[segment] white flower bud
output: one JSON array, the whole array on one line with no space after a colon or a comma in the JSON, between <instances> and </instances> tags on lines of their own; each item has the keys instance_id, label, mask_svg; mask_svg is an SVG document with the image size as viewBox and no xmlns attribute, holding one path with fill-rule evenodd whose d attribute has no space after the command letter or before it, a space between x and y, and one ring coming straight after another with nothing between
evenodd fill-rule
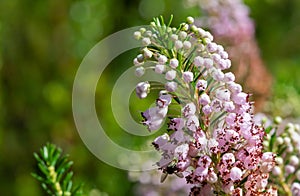
<instances>
[{"instance_id":1,"label":"white flower bud","mask_svg":"<svg viewBox=\"0 0 300 196\"><path fill-rule=\"evenodd\" d=\"M281 157L277 157L276 156L275 161L278 165L282 165L283 163L283 159Z\"/></svg>"},{"instance_id":2,"label":"white flower bud","mask_svg":"<svg viewBox=\"0 0 300 196\"><path fill-rule=\"evenodd\" d=\"M286 176L295 172L295 167L291 165L286 165L285 168L285 174Z\"/></svg>"},{"instance_id":3,"label":"white flower bud","mask_svg":"<svg viewBox=\"0 0 300 196\"><path fill-rule=\"evenodd\" d=\"M158 63L155 67L155 72L161 74L165 71L165 65L159 64Z\"/></svg>"},{"instance_id":4,"label":"white flower bud","mask_svg":"<svg viewBox=\"0 0 300 196\"><path fill-rule=\"evenodd\" d=\"M134 37L137 41L138 40L141 38L141 32L137 31L135 32L134 33Z\"/></svg>"},{"instance_id":5,"label":"white flower bud","mask_svg":"<svg viewBox=\"0 0 300 196\"><path fill-rule=\"evenodd\" d=\"M184 41L183 44L183 48L187 50L191 48L191 42L189 41Z\"/></svg>"},{"instance_id":6,"label":"white flower bud","mask_svg":"<svg viewBox=\"0 0 300 196\"><path fill-rule=\"evenodd\" d=\"M175 42L175 48L178 50L182 48L183 46L183 45L182 41L178 40L176 41Z\"/></svg>"},{"instance_id":7,"label":"white flower bud","mask_svg":"<svg viewBox=\"0 0 300 196\"><path fill-rule=\"evenodd\" d=\"M176 75L176 71L175 70L171 70L167 72L165 76L165 77L167 80L171 80L175 79Z\"/></svg>"},{"instance_id":8,"label":"white flower bud","mask_svg":"<svg viewBox=\"0 0 300 196\"><path fill-rule=\"evenodd\" d=\"M203 65L204 63L204 59L200 56L196 56L194 59L194 63L196 67L199 67Z\"/></svg>"},{"instance_id":9,"label":"white flower bud","mask_svg":"<svg viewBox=\"0 0 300 196\"><path fill-rule=\"evenodd\" d=\"M183 73L183 77L184 81L188 83L193 81L194 76L192 72L188 71L187 71Z\"/></svg>"},{"instance_id":10,"label":"white flower bud","mask_svg":"<svg viewBox=\"0 0 300 196\"><path fill-rule=\"evenodd\" d=\"M187 37L187 33L184 31L180 31L179 33L179 37L182 41L183 40Z\"/></svg>"},{"instance_id":11,"label":"white flower bud","mask_svg":"<svg viewBox=\"0 0 300 196\"><path fill-rule=\"evenodd\" d=\"M235 76L232 72L228 72L224 74L224 82L228 83L226 82L233 82L235 80Z\"/></svg>"},{"instance_id":12,"label":"white flower bud","mask_svg":"<svg viewBox=\"0 0 300 196\"><path fill-rule=\"evenodd\" d=\"M146 36L151 37L152 36L152 32L149 30L148 29L145 33Z\"/></svg>"},{"instance_id":13,"label":"white flower bud","mask_svg":"<svg viewBox=\"0 0 300 196\"><path fill-rule=\"evenodd\" d=\"M230 101L230 91L227 89L217 89L216 92L216 96L219 100L224 101Z\"/></svg>"},{"instance_id":14,"label":"white flower bud","mask_svg":"<svg viewBox=\"0 0 300 196\"><path fill-rule=\"evenodd\" d=\"M177 88L177 83L175 82L167 82L165 86L165 89L170 92L174 92Z\"/></svg>"},{"instance_id":15,"label":"white flower bud","mask_svg":"<svg viewBox=\"0 0 300 196\"><path fill-rule=\"evenodd\" d=\"M194 18L190 16L188 17L187 18L187 23L190 24L194 23Z\"/></svg>"},{"instance_id":16,"label":"white flower bud","mask_svg":"<svg viewBox=\"0 0 300 196\"><path fill-rule=\"evenodd\" d=\"M161 64L165 64L168 60L168 58L166 56L162 55L160 55L158 59L158 62Z\"/></svg>"},{"instance_id":17,"label":"white flower bud","mask_svg":"<svg viewBox=\"0 0 300 196\"><path fill-rule=\"evenodd\" d=\"M242 105L246 103L247 101L248 94L247 94L243 92L239 92L241 93L233 94L232 99L236 104Z\"/></svg>"},{"instance_id":18,"label":"white flower bud","mask_svg":"<svg viewBox=\"0 0 300 196\"><path fill-rule=\"evenodd\" d=\"M149 49L145 48L143 49L144 57L149 59L150 58L151 58L153 54Z\"/></svg>"},{"instance_id":19,"label":"white flower bud","mask_svg":"<svg viewBox=\"0 0 300 196\"><path fill-rule=\"evenodd\" d=\"M217 182L218 178L216 173L214 172L210 172L208 175L207 180L209 183L213 183Z\"/></svg>"},{"instance_id":20,"label":"white flower bud","mask_svg":"<svg viewBox=\"0 0 300 196\"><path fill-rule=\"evenodd\" d=\"M211 55L211 57L216 64L219 64L221 60L221 56L219 54L215 53ZM210 45L209 43L208 46Z\"/></svg>"},{"instance_id":21,"label":"white flower bud","mask_svg":"<svg viewBox=\"0 0 300 196\"><path fill-rule=\"evenodd\" d=\"M144 63L140 63L137 58L134 58L133 63L135 66L140 66Z\"/></svg>"},{"instance_id":22,"label":"white flower bud","mask_svg":"<svg viewBox=\"0 0 300 196\"><path fill-rule=\"evenodd\" d=\"M228 89L234 94L237 94L241 92L242 90L242 86L241 85L234 82L228 82L227 85L228 85Z\"/></svg>"},{"instance_id":23,"label":"white flower bud","mask_svg":"<svg viewBox=\"0 0 300 196\"><path fill-rule=\"evenodd\" d=\"M201 95L199 99L199 104L203 105L204 106L210 103L211 101L209 96L205 93L201 94Z\"/></svg>"},{"instance_id":24,"label":"white flower bud","mask_svg":"<svg viewBox=\"0 0 300 196\"><path fill-rule=\"evenodd\" d=\"M221 51L220 53L219 51L219 56L220 54L221 58L225 59L229 59L227 58L229 57L227 52L225 51Z\"/></svg>"},{"instance_id":25,"label":"white flower bud","mask_svg":"<svg viewBox=\"0 0 300 196\"><path fill-rule=\"evenodd\" d=\"M274 122L276 124L280 124L282 122L282 118L280 116L276 116L278 117L275 117Z\"/></svg>"},{"instance_id":26,"label":"white flower bud","mask_svg":"<svg viewBox=\"0 0 300 196\"><path fill-rule=\"evenodd\" d=\"M173 41L177 41L178 39L178 35L176 34L172 34L171 37L172 42Z\"/></svg>"},{"instance_id":27,"label":"white flower bud","mask_svg":"<svg viewBox=\"0 0 300 196\"><path fill-rule=\"evenodd\" d=\"M203 43L207 44L211 42L212 40L206 37L204 38L203 39Z\"/></svg>"},{"instance_id":28,"label":"white flower bud","mask_svg":"<svg viewBox=\"0 0 300 196\"><path fill-rule=\"evenodd\" d=\"M199 43L197 47L198 48L197 51L200 52L204 51L205 47L203 44Z\"/></svg>"},{"instance_id":29,"label":"white flower bud","mask_svg":"<svg viewBox=\"0 0 300 196\"><path fill-rule=\"evenodd\" d=\"M294 166L297 166L299 163L299 158L297 156L293 155L290 157L290 162L288 163Z\"/></svg>"},{"instance_id":30,"label":"white flower bud","mask_svg":"<svg viewBox=\"0 0 300 196\"><path fill-rule=\"evenodd\" d=\"M137 69L136 67L135 74L137 77L142 77L140 76L144 75L145 71L144 67L138 67Z\"/></svg>"},{"instance_id":31,"label":"white flower bud","mask_svg":"<svg viewBox=\"0 0 300 196\"><path fill-rule=\"evenodd\" d=\"M218 65L218 69L219 68L222 70L229 69L231 66L231 61L228 59L220 59L216 64Z\"/></svg>"},{"instance_id":32,"label":"white flower bud","mask_svg":"<svg viewBox=\"0 0 300 196\"><path fill-rule=\"evenodd\" d=\"M151 42L150 38L146 37L142 39L142 44L145 46L147 46L151 44Z\"/></svg>"},{"instance_id":33,"label":"white flower bud","mask_svg":"<svg viewBox=\"0 0 300 196\"><path fill-rule=\"evenodd\" d=\"M207 44L207 48L208 52L212 53L213 52L217 51L217 47L218 45L216 43L212 42Z\"/></svg>"},{"instance_id":34,"label":"white flower bud","mask_svg":"<svg viewBox=\"0 0 300 196\"><path fill-rule=\"evenodd\" d=\"M139 31L141 32L142 35L145 31L146 33L146 29L142 27L142 29L141 27Z\"/></svg>"},{"instance_id":35,"label":"white flower bud","mask_svg":"<svg viewBox=\"0 0 300 196\"><path fill-rule=\"evenodd\" d=\"M291 143L291 139L289 137L285 137L284 139L284 143L287 145L290 145Z\"/></svg>"},{"instance_id":36,"label":"white flower bud","mask_svg":"<svg viewBox=\"0 0 300 196\"><path fill-rule=\"evenodd\" d=\"M279 176L281 173L281 171L280 167L276 166L272 169L272 174L275 176Z\"/></svg>"},{"instance_id":37,"label":"white flower bud","mask_svg":"<svg viewBox=\"0 0 300 196\"><path fill-rule=\"evenodd\" d=\"M204 37L206 33L207 32L203 29L202 28L198 28L198 32L201 37Z\"/></svg>"},{"instance_id":38,"label":"white flower bud","mask_svg":"<svg viewBox=\"0 0 300 196\"><path fill-rule=\"evenodd\" d=\"M237 167L233 167L230 171L230 178L234 181L241 180L242 174L243 174L241 169Z\"/></svg>"},{"instance_id":39,"label":"white flower bud","mask_svg":"<svg viewBox=\"0 0 300 196\"><path fill-rule=\"evenodd\" d=\"M211 42L212 40L213 42L213 37L211 33L207 31L205 31L205 36L208 40L207 39L208 42L207 43Z\"/></svg>"},{"instance_id":40,"label":"white flower bud","mask_svg":"<svg viewBox=\"0 0 300 196\"><path fill-rule=\"evenodd\" d=\"M224 105L224 109L228 112L232 112L235 108L235 106L233 102L232 101L228 101L223 104Z\"/></svg>"},{"instance_id":41,"label":"white flower bud","mask_svg":"<svg viewBox=\"0 0 300 196\"><path fill-rule=\"evenodd\" d=\"M203 65L208 69L212 67L213 67L213 60L209 58L204 58L204 60Z\"/></svg>"},{"instance_id":42,"label":"white flower bud","mask_svg":"<svg viewBox=\"0 0 300 196\"><path fill-rule=\"evenodd\" d=\"M141 63L144 61L144 56L141 54L140 54L136 57L138 62Z\"/></svg>"},{"instance_id":43,"label":"white flower bud","mask_svg":"<svg viewBox=\"0 0 300 196\"><path fill-rule=\"evenodd\" d=\"M294 124L289 122L289 123L286 124L286 128L290 129L290 128L294 129Z\"/></svg>"},{"instance_id":44,"label":"white flower bud","mask_svg":"<svg viewBox=\"0 0 300 196\"><path fill-rule=\"evenodd\" d=\"M176 59L174 58L170 60L170 67L176 69L178 67L179 63L180 62Z\"/></svg>"},{"instance_id":45,"label":"white flower bud","mask_svg":"<svg viewBox=\"0 0 300 196\"><path fill-rule=\"evenodd\" d=\"M279 137L276 138L276 140L277 144L281 145L281 144L285 143L284 142L283 138L279 136Z\"/></svg>"},{"instance_id":46,"label":"white flower bud","mask_svg":"<svg viewBox=\"0 0 300 196\"><path fill-rule=\"evenodd\" d=\"M219 69L212 69L212 73L211 73L213 78L218 81L223 81L224 77L224 73Z\"/></svg>"},{"instance_id":47,"label":"white flower bud","mask_svg":"<svg viewBox=\"0 0 300 196\"><path fill-rule=\"evenodd\" d=\"M217 52L219 53L223 52L224 51L224 47L221 45L217 45ZM220 55L221 55L222 54L220 54Z\"/></svg>"}]
</instances>

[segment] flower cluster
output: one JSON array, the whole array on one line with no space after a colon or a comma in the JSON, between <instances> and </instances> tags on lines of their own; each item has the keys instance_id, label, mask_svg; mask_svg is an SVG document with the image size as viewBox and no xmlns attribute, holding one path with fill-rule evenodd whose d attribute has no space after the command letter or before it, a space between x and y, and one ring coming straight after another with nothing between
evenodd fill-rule
<instances>
[{"instance_id":1,"label":"flower cluster","mask_svg":"<svg viewBox=\"0 0 300 196\"><path fill-rule=\"evenodd\" d=\"M190 6L194 6L197 4L203 14L203 16L196 19L196 23L210 30L217 41L223 45L225 45L234 66L233 66L232 70L235 74L238 82L243 84L244 87L253 93L255 100L255 107L256 111L262 109L263 104L270 93L271 80L271 76L265 67L260 55L259 49L255 39L255 33L254 23L249 15L249 8L244 4L242 0L185 0Z\"/></svg>"},{"instance_id":2,"label":"flower cluster","mask_svg":"<svg viewBox=\"0 0 300 196\"><path fill-rule=\"evenodd\" d=\"M270 177L270 183L277 187L279 195L287 195L300 196L300 162L299 158L300 152L300 125L292 123L283 121L280 117L276 117L271 125L266 125L267 137L264 143L265 149L267 151L271 151L277 154L276 161L276 166L272 169L272 173Z\"/></svg>"},{"instance_id":3,"label":"flower cluster","mask_svg":"<svg viewBox=\"0 0 300 196\"><path fill-rule=\"evenodd\" d=\"M155 106L142 113L143 123L151 131L159 129L167 116L171 119L168 124L168 132L156 138L153 142L154 147L162 153L161 160L157 163L164 174L175 174L185 177L187 183L194 185L189 195L221 195L225 194L232 195L276 195L276 189L267 187L269 175L275 164L275 154L268 152L263 152L263 140L265 133L263 128L253 122L252 105L249 94L243 92L241 85L235 82L235 77L233 73L223 71L230 68L231 62L228 58L228 54L222 46L213 42L213 36L208 32L196 26L192 17L188 17L186 23L182 23L177 29L164 24L163 20L155 19L149 29L142 29L134 33L135 38L141 41L144 46L134 60L137 76L141 77L147 70L151 69L165 77L165 84L161 84L161 90ZM151 81L137 84L136 92L138 97L145 98L151 89ZM170 107L181 108L178 112L168 113ZM141 87L145 84L147 88Z\"/></svg>"}]
</instances>

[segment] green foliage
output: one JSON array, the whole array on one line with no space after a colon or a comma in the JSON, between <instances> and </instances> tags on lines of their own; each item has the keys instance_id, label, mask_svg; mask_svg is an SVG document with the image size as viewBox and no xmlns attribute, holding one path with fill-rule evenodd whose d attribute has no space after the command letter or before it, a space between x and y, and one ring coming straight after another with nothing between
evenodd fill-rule
<instances>
[{"instance_id":1,"label":"green foliage","mask_svg":"<svg viewBox=\"0 0 300 196\"><path fill-rule=\"evenodd\" d=\"M34 156L37 162L37 166L38 172L36 173L32 173L32 176L36 178L40 182L42 187L49 195L62 196L76 195L78 196L83 195L82 185L76 186L74 188L72 180L73 172L71 171L71 167L73 164L73 162L68 160L68 155L62 155L62 150L54 145L48 143L40 149L40 154L34 153Z\"/></svg>"}]
</instances>

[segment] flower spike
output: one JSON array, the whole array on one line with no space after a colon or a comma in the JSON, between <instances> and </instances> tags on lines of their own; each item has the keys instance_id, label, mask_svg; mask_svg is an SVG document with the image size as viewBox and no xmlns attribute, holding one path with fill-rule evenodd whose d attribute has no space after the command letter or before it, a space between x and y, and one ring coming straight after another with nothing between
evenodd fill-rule
<instances>
[{"instance_id":1,"label":"flower spike","mask_svg":"<svg viewBox=\"0 0 300 196\"><path fill-rule=\"evenodd\" d=\"M151 131L159 129L163 123L169 111L169 107L181 106L181 112L169 115L176 117L171 118L168 127L169 132L157 137L152 144L162 155L161 160L157 163L164 174L163 179L169 174L183 175L188 183L194 185L189 195L210 195L214 194L221 195L276 195L274 189L267 186L269 174L275 165L275 155L270 152L263 152L263 138L265 134L263 127L254 123L252 108L253 103L249 99L250 95L242 91L242 87L234 81L235 77L233 73L224 71L232 65L224 48L213 41L213 37L210 33L195 25L193 17L188 17L186 22L180 24L179 28L175 28L165 25L163 19L155 18L149 29L143 29L133 34L143 42L147 42L141 50L141 52L134 61L138 70L154 69L155 73L164 75L166 80L155 106L142 113L144 119L143 124ZM137 84L137 95L141 98L145 98L152 84L146 82Z\"/></svg>"}]
</instances>

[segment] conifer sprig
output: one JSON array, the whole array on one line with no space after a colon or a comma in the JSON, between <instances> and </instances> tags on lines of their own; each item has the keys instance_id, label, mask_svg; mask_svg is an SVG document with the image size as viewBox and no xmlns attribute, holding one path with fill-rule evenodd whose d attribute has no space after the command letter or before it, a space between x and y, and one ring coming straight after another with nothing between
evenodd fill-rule
<instances>
[{"instance_id":1,"label":"conifer sprig","mask_svg":"<svg viewBox=\"0 0 300 196\"><path fill-rule=\"evenodd\" d=\"M34 156L37 162L37 172L31 175L39 181L40 181L42 188L50 195L61 196L65 196L74 195L79 196L83 195L82 184L78 186L74 186L72 180L73 172L71 169L73 162L68 159L68 155L62 155L62 150L58 147L53 144L48 143L41 148L39 154L34 152Z\"/></svg>"}]
</instances>

